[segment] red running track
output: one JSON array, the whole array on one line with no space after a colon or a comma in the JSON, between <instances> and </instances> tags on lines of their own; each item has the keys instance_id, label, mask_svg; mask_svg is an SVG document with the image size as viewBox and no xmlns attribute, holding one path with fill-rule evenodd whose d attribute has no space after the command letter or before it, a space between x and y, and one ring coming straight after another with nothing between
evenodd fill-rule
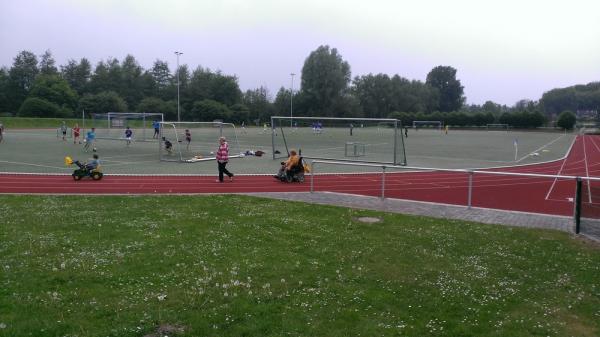
<instances>
[{"instance_id":1,"label":"red running track","mask_svg":"<svg viewBox=\"0 0 600 337\"><path fill-rule=\"evenodd\" d=\"M279 182L269 176L236 176L234 182L215 183L215 177L199 176L130 176L108 175L99 181L85 180L75 182L69 175L30 175L0 174L0 193L21 194L155 194L282 192L307 192L310 187L310 182L289 184ZM479 207L559 215L573 215L574 180L557 180L548 178L526 177L486 174L474 174L473 179L472 206ZM465 172L427 172L388 173L385 177L385 197L459 205L467 205L468 195L468 176ZM488 170L493 171L596 177L600 176L600 136L585 135L577 137L566 159L547 163ZM315 190L374 196L381 196L381 174L333 174L315 176ZM593 208L600 205L600 194L597 201L593 198L596 185L585 190L593 193L585 197L593 200L588 206Z\"/></svg>"}]
</instances>

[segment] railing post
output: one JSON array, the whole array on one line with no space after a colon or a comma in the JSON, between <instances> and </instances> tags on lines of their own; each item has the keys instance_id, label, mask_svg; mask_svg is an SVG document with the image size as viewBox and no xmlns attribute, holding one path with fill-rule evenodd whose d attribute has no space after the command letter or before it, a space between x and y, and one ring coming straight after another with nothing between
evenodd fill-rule
<instances>
[{"instance_id":1,"label":"railing post","mask_svg":"<svg viewBox=\"0 0 600 337\"><path fill-rule=\"evenodd\" d=\"M315 166L315 162L313 161L311 161L311 172L310 189L310 193L314 193L314 184Z\"/></svg>"},{"instance_id":2,"label":"railing post","mask_svg":"<svg viewBox=\"0 0 600 337\"><path fill-rule=\"evenodd\" d=\"M581 177L577 177L576 180L576 192L574 200L575 204L574 211L575 229L575 233L578 234L580 233L581 207L582 200L581 196L582 192L582 181Z\"/></svg>"},{"instance_id":3,"label":"railing post","mask_svg":"<svg viewBox=\"0 0 600 337\"><path fill-rule=\"evenodd\" d=\"M473 180L473 176L474 172L473 171L469 171L468 196L468 209L471 209L472 203L472 194Z\"/></svg>"},{"instance_id":4,"label":"railing post","mask_svg":"<svg viewBox=\"0 0 600 337\"><path fill-rule=\"evenodd\" d=\"M381 199L385 199L385 174L386 166L382 166L382 178L381 195Z\"/></svg>"}]
</instances>

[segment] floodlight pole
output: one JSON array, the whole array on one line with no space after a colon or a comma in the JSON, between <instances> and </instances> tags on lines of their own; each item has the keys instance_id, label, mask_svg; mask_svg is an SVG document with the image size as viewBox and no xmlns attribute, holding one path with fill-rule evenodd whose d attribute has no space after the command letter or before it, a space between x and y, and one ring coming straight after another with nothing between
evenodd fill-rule
<instances>
[{"instance_id":1,"label":"floodlight pole","mask_svg":"<svg viewBox=\"0 0 600 337\"><path fill-rule=\"evenodd\" d=\"M293 86L295 73L291 73L291 93L290 91L291 96L290 105L290 118L291 116L290 123L290 127L293 128L293 89L294 91Z\"/></svg>"},{"instance_id":2,"label":"floodlight pole","mask_svg":"<svg viewBox=\"0 0 600 337\"><path fill-rule=\"evenodd\" d=\"M176 70L177 76L177 114L178 122L180 122L181 121L180 116L180 88L179 69L179 56L183 54L182 52L176 51L175 53L177 57L177 66Z\"/></svg>"}]
</instances>

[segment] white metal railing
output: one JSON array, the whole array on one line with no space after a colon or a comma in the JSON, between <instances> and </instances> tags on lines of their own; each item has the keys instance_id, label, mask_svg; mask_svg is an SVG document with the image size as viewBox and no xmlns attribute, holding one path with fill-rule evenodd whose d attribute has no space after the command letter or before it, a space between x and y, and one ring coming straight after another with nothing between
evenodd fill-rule
<instances>
[{"instance_id":1,"label":"white metal railing","mask_svg":"<svg viewBox=\"0 0 600 337\"><path fill-rule=\"evenodd\" d=\"M363 167L380 168L382 177L381 180L381 193L380 198L385 199L385 179L386 169L396 169L406 171L431 171L442 172L465 173L469 175L468 184L467 208L471 208L472 204L473 174L499 175L508 176L530 177L572 180L576 181L578 179L592 181L600 181L600 178L596 177L586 177L566 175L558 175L510 172L458 169L446 169L436 168L418 167L391 165L377 164L338 161L318 160L311 160L311 169L310 192L314 193L314 177L316 173L315 164L335 165L356 166Z\"/></svg>"}]
</instances>

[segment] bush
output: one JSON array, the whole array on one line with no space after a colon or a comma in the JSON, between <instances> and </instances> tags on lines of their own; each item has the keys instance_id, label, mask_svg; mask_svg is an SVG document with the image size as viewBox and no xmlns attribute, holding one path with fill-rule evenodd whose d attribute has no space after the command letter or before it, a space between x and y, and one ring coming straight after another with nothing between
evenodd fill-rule
<instances>
[{"instance_id":1,"label":"bush","mask_svg":"<svg viewBox=\"0 0 600 337\"><path fill-rule=\"evenodd\" d=\"M71 117L72 115L68 110L64 109L53 103L43 99L35 97L30 97L25 100L21 106L18 112L17 116L22 117L55 117L59 118L66 117Z\"/></svg>"},{"instance_id":2,"label":"bush","mask_svg":"<svg viewBox=\"0 0 600 337\"><path fill-rule=\"evenodd\" d=\"M95 95L87 94L79 101L79 108L91 113L123 112L125 112L128 110L126 102L115 92L111 91L106 91Z\"/></svg>"},{"instance_id":3,"label":"bush","mask_svg":"<svg viewBox=\"0 0 600 337\"><path fill-rule=\"evenodd\" d=\"M574 113L570 111L564 111L558 116L557 125L558 127L570 130L573 128L576 122L576 117Z\"/></svg>"}]
</instances>

